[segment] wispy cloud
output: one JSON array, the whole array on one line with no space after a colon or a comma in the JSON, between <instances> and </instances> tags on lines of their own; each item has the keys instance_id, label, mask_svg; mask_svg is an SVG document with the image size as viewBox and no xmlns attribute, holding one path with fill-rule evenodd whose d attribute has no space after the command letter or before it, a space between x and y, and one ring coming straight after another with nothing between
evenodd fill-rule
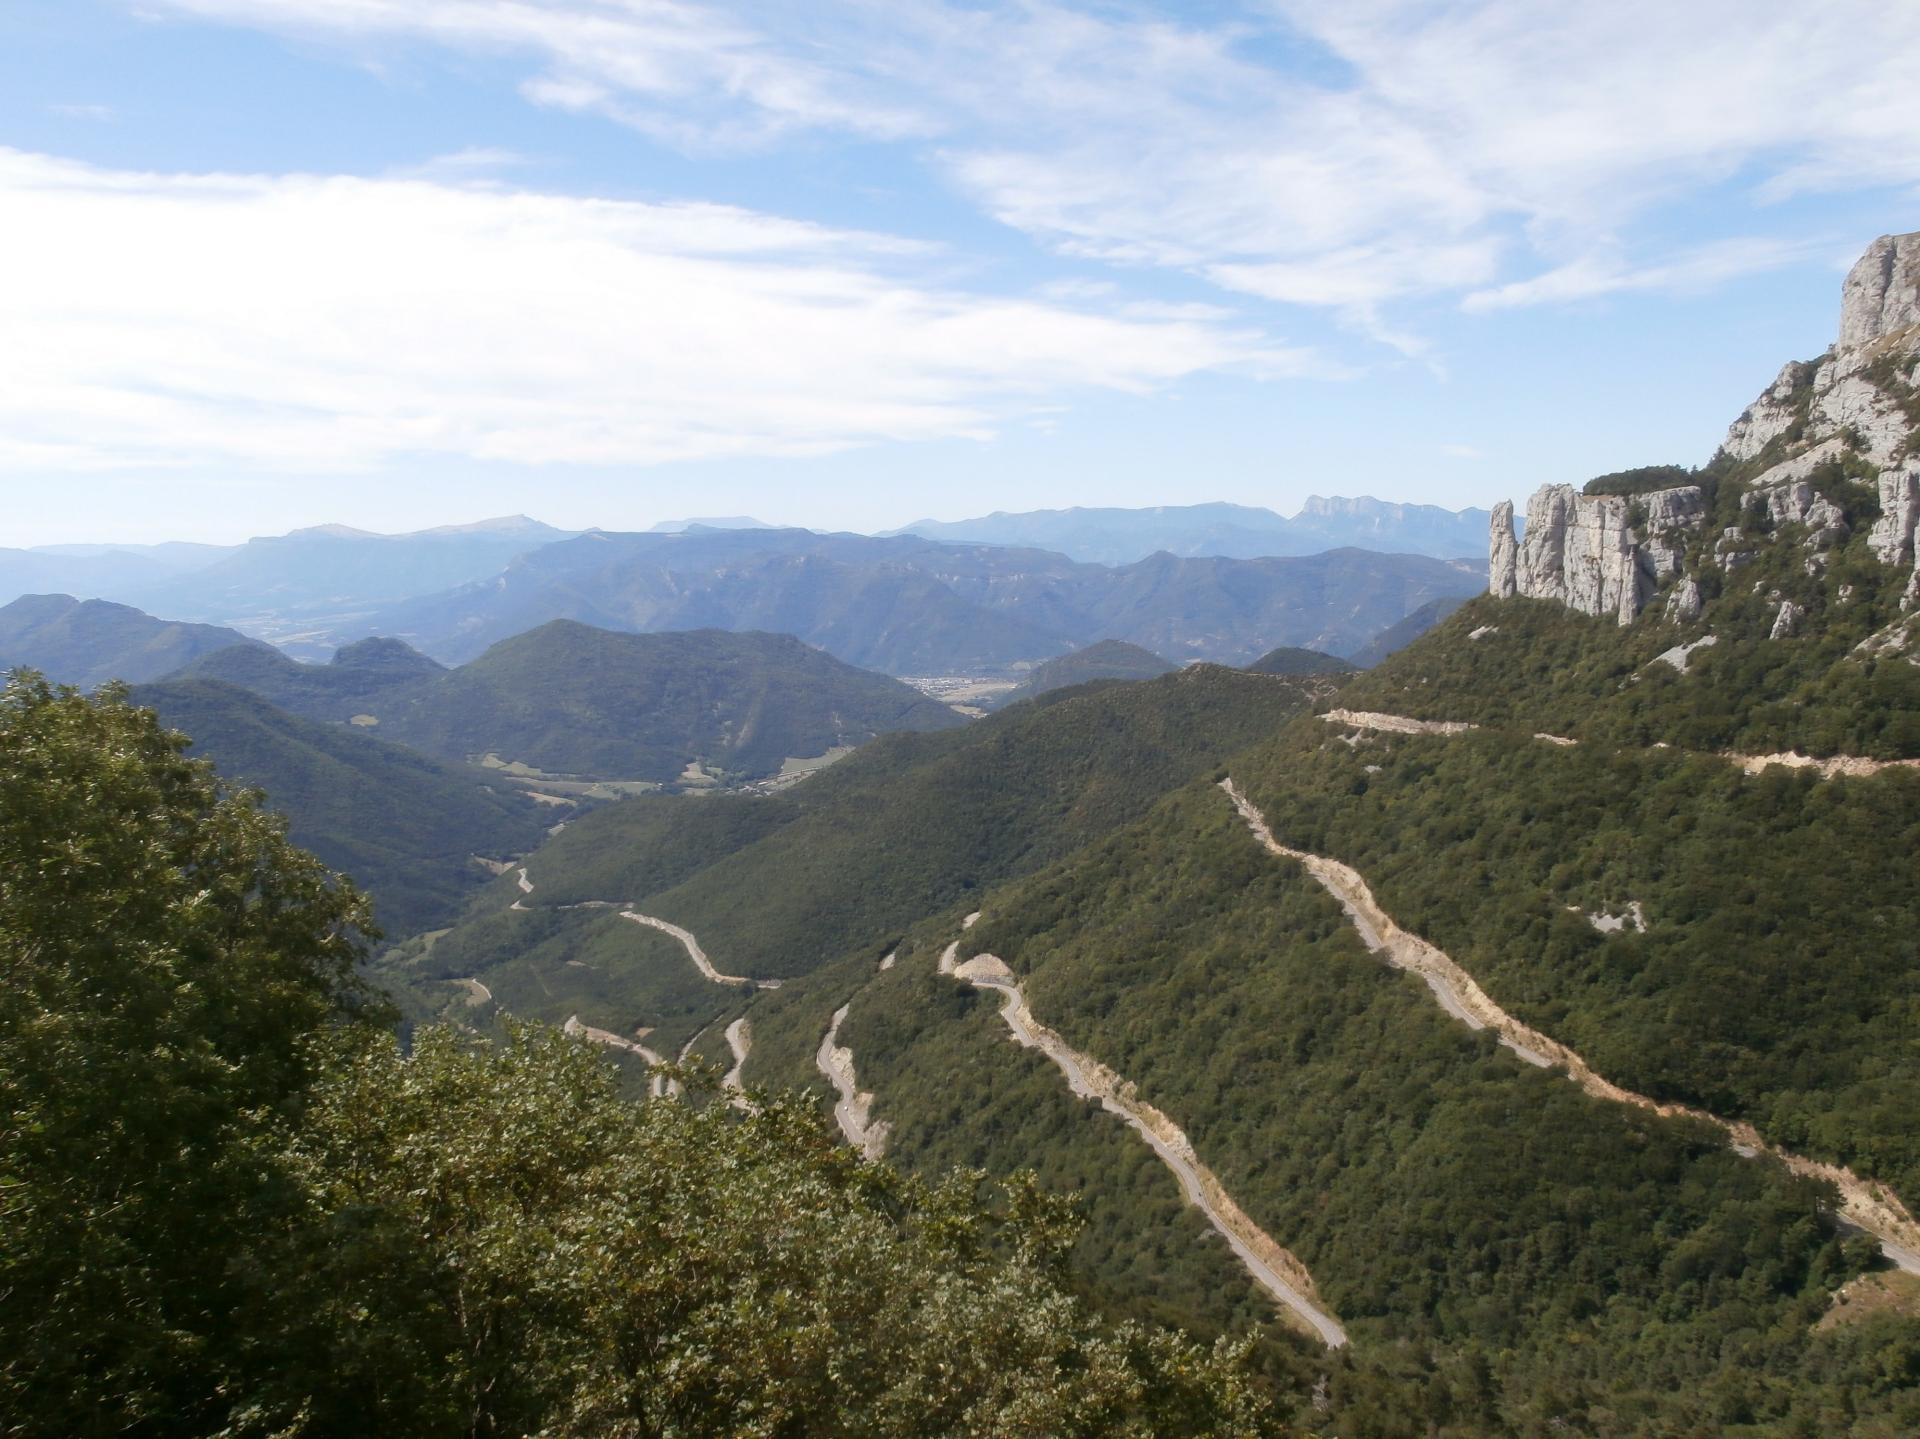
<instances>
[{"instance_id":1,"label":"wispy cloud","mask_svg":"<svg viewBox=\"0 0 1920 1439\"><path fill-rule=\"evenodd\" d=\"M112 106L96 103L55 103L47 106L51 113L67 118L102 123L110 122L117 118L117 112Z\"/></svg>"},{"instance_id":2,"label":"wispy cloud","mask_svg":"<svg viewBox=\"0 0 1920 1439\"><path fill-rule=\"evenodd\" d=\"M1778 268L1822 253L1827 247L1816 242L1799 242L1750 237L1729 240L1698 247L1658 262L1636 265L1615 254L1591 254L1528 279L1468 294L1461 303L1464 309L1477 312L1551 303L1564 303L1626 292L1684 293L1705 290L1741 277Z\"/></svg>"},{"instance_id":3,"label":"wispy cloud","mask_svg":"<svg viewBox=\"0 0 1920 1439\"><path fill-rule=\"evenodd\" d=\"M0 149L0 326L0 467L43 470L233 463L321 471L380 465L414 453L532 463L635 464L704 456L814 454L875 441L975 436L1091 389L1142 393L1206 370L1228 369L1269 376L1317 373L1317 360L1204 310L1136 312L956 290L936 277L946 260L894 239L714 205L616 202L426 179L132 173Z\"/></svg>"},{"instance_id":4,"label":"wispy cloud","mask_svg":"<svg viewBox=\"0 0 1920 1439\"><path fill-rule=\"evenodd\" d=\"M1676 249L1640 239L1673 200L1714 190L1747 195L1729 229L1768 230L1767 203L1811 190L1913 185L1920 173L1920 6L1875 0L1620 0L1576 6L1557 0L1245 0L1205 21L1173 18L1145 4L1072 4L1065 0L848 0L832 5L771 6L740 0L142 0L181 13L367 43L423 42L530 57L524 93L537 103L601 113L683 146L770 144L801 130L902 141L990 215L1061 252L1115 265L1176 268L1246 296L1333 309L1390 343L1420 349L1385 310L1410 298L1475 295L1474 309L1578 298L1687 264L1684 249L1712 236L1694 229ZM1630 250L1644 258L1625 268L1610 257ZM1711 283L1713 266L1695 265L1695 283Z\"/></svg>"}]
</instances>

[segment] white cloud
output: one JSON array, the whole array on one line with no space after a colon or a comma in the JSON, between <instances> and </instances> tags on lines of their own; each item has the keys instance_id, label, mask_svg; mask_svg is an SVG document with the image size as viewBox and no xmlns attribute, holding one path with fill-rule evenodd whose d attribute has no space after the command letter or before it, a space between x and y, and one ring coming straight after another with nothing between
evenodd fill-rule
<instances>
[{"instance_id":1,"label":"white cloud","mask_svg":"<svg viewBox=\"0 0 1920 1439\"><path fill-rule=\"evenodd\" d=\"M55 103L47 106L51 112L64 118L85 120L100 123L110 122L117 118L117 112L112 106L95 103Z\"/></svg>"},{"instance_id":2,"label":"white cloud","mask_svg":"<svg viewBox=\"0 0 1920 1439\"><path fill-rule=\"evenodd\" d=\"M1212 22L1173 19L1148 4L1020 0L845 0L829 5L768 5L745 0L143 0L183 13L367 43L421 41L532 57L524 92L538 103L603 113L684 146L767 143L800 129L923 142L924 157L990 214L1062 252L1121 265L1174 267L1275 302L1331 307L1391 343L1420 347L1381 318L1384 307L1412 297L1501 294L1524 268L1565 276L1511 292L1549 300L1607 280L1623 249L1646 254L1639 268L1659 271L1716 234L1712 218L1652 225L1673 202L1731 189L1731 231L1767 230L1766 204L1807 191L1913 185L1920 172L1920 5L1879 0L1605 0L1248 0ZM1679 239L1646 244L1638 228Z\"/></svg>"},{"instance_id":3,"label":"white cloud","mask_svg":"<svg viewBox=\"0 0 1920 1439\"><path fill-rule=\"evenodd\" d=\"M1528 279L1470 293L1461 303L1471 313L1547 303L1563 303L1625 292L1689 293L1709 289L1732 279L1777 268L1815 255L1823 246L1758 238L1738 238L1692 249L1658 263L1635 266L1616 255L1591 254Z\"/></svg>"},{"instance_id":4,"label":"white cloud","mask_svg":"<svg viewBox=\"0 0 1920 1439\"><path fill-rule=\"evenodd\" d=\"M1439 446L1440 452L1447 457L1469 461L1478 461L1486 458L1486 452L1482 449L1472 445L1457 443L1445 443Z\"/></svg>"},{"instance_id":5,"label":"white cloud","mask_svg":"<svg viewBox=\"0 0 1920 1439\"><path fill-rule=\"evenodd\" d=\"M873 441L988 435L997 425L1094 387L1136 393L1219 367L1270 375L1312 373L1315 361L1202 311L1124 312L958 291L922 277L947 261L919 246L716 205L613 202L414 178L137 174L0 149L0 331L0 467L27 469L235 464L328 471L426 453L534 463L639 464L698 456L813 454Z\"/></svg>"}]
</instances>

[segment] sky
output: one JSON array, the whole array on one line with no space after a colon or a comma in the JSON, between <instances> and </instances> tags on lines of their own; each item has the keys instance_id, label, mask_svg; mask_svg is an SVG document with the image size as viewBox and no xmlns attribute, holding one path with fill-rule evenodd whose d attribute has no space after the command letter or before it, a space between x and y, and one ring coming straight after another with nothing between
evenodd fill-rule
<instances>
[{"instance_id":1,"label":"sky","mask_svg":"<svg viewBox=\"0 0 1920 1439\"><path fill-rule=\"evenodd\" d=\"M1831 343L1843 271L1875 235L1920 227L1920 4L1854 0L1193 0L0 0L0 545L239 538L331 521L391 532L520 511L571 529L715 514L862 531L1008 509L1233 501L1293 512L1308 494L1364 494L1461 508L1641 463L1699 463L1781 365Z\"/></svg>"}]
</instances>

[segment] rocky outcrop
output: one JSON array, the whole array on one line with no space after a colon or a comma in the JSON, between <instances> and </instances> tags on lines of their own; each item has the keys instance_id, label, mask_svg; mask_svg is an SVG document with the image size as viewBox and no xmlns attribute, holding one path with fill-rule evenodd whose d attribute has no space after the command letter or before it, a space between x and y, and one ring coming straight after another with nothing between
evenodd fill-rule
<instances>
[{"instance_id":1,"label":"rocky outcrop","mask_svg":"<svg viewBox=\"0 0 1920 1439\"><path fill-rule=\"evenodd\" d=\"M1920 524L1920 457L1913 457L1898 471L1882 471L1878 479L1879 517L1868 531L1867 542L1876 557L1888 565L1913 566L1913 575L1907 586L1906 603L1911 604L1920 593Z\"/></svg>"},{"instance_id":2,"label":"rocky outcrop","mask_svg":"<svg viewBox=\"0 0 1920 1439\"><path fill-rule=\"evenodd\" d=\"M1843 285L1839 334L1834 348L1816 361L1790 363L1729 430L1721 450L1739 462L1756 458L1776 441L1786 441L1809 451L1838 442L1879 466L1895 465L1904 457L1914 425L1905 408L1901 381L1889 378L1882 360L1920 350L1920 232L1877 239L1852 269Z\"/></svg>"},{"instance_id":3,"label":"rocky outcrop","mask_svg":"<svg viewBox=\"0 0 1920 1439\"><path fill-rule=\"evenodd\" d=\"M1489 592L1497 598L1512 598L1517 591L1517 544L1513 527L1514 511L1512 501L1502 500L1493 507L1490 523L1490 557Z\"/></svg>"},{"instance_id":4,"label":"rocky outcrop","mask_svg":"<svg viewBox=\"0 0 1920 1439\"><path fill-rule=\"evenodd\" d=\"M1511 504L1500 505L1493 514L1490 553L1490 592L1499 597L1524 596L1558 601L1585 614L1615 617L1621 625L1631 623L1661 581L1677 573L1685 551L1685 534L1700 527L1708 509L1703 491L1697 486L1681 486L1633 497L1581 495L1570 485L1544 486L1529 499L1524 540L1514 543Z\"/></svg>"},{"instance_id":5,"label":"rocky outcrop","mask_svg":"<svg viewBox=\"0 0 1920 1439\"><path fill-rule=\"evenodd\" d=\"M1802 417L1802 404L1809 396L1816 368L1816 362L1795 361L1784 365L1773 383L1731 426L1720 449L1732 458L1741 461L1753 459L1764 451L1769 444L1789 431Z\"/></svg>"},{"instance_id":6,"label":"rocky outcrop","mask_svg":"<svg viewBox=\"0 0 1920 1439\"><path fill-rule=\"evenodd\" d=\"M1907 569L1902 606L1920 605L1920 347L1920 232L1877 239L1850 272L1844 285L1836 346L1816 360L1790 363L1732 425L1720 450L1721 459L1747 467L1729 475L1724 464L1717 468L1720 486L1738 485L1739 524L1728 525L1725 511L1705 562L1728 577L1785 538L1805 551L1794 566L1813 581L1825 574L1832 555L1854 539L1847 508L1861 509L1858 480L1878 481L1879 512L1865 538L1879 561ZM1542 488L1529 499L1524 538L1515 542L1511 504L1496 507L1492 519L1489 590L1495 597L1526 596L1555 600L1583 613L1631 624L1655 593L1667 591L1662 613L1671 622L1692 623L1705 613L1705 593L1718 587L1686 573L1688 553L1713 506L1701 486L1680 486L1628 497L1585 495L1559 484ZM1776 611L1772 634L1781 639L1796 632L1809 607L1798 599Z\"/></svg>"},{"instance_id":7,"label":"rocky outcrop","mask_svg":"<svg viewBox=\"0 0 1920 1439\"><path fill-rule=\"evenodd\" d=\"M1841 320L1838 345L1845 348L1868 345L1892 333L1920 325L1920 232L1876 238L1852 269L1843 284Z\"/></svg>"}]
</instances>

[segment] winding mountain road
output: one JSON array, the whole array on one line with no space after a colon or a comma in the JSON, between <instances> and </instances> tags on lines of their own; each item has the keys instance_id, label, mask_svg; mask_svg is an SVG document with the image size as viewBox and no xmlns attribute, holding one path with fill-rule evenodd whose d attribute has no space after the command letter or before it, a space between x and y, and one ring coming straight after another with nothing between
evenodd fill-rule
<instances>
[{"instance_id":1,"label":"winding mountain road","mask_svg":"<svg viewBox=\"0 0 1920 1439\"><path fill-rule=\"evenodd\" d=\"M851 1048L838 1045L838 1033L851 1007L848 1003L837 1010L816 1054L816 1066L834 1087L838 1095L834 1108L835 1119L848 1142L870 1160L882 1158L890 1128L886 1122L871 1120L872 1093L859 1091Z\"/></svg>"},{"instance_id":2,"label":"winding mountain road","mask_svg":"<svg viewBox=\"0 0 1920 1439\"><path fill-rule=\"evenodd\" d=\"M1893 1193L1844 1167L1810 1159L1770 1145L1749 1122L1728 1120L1696 1107L1661 1102L1623 1088L1598 1074L1573 1050L1514 1018L1492 1000L1457 962L1423 938L1405 931L1384 911L1359 873L1341 862L1286 846L1277 841L1264 817L1228 777L1219 783L1254 837L1269 853L1298 863L1338 900L1365 945L1393 965L1420 974L1447 1013L1472 1027L1493 1029L1503 1043L1533 1064L1563 1066L1574 1083L1597 1098L1641 1108L1666 1117L1683 1117L1710 1123L1726 1133L1731 1147L1746 1157L1769 1156L1794 1173L1829 1181L1841 1196L1840 1218L1880 1239L1884 1255L1903 1270L1920 1274L1920 1225Z\"/></svg>"},{"instance_id":3,"label":"winding mountain road","mask_svg":"<svg viewBox=\"0 0 1920 1439\"><path fill-rule=\"evenodd\" d=\"M1879 760L1856 756L1813 757L1792 750L1759 755L1728 751L1695 751L1735 764L1751 777L1773 767L1815 770L1823 780L1838 776L1867 777L1886 772L1920 770L1920 759ZM1333 709L1318 716L1322 721L1350 729L1394 734L1451 736L1482 728L1471 722L1422 720L1387 713ZM1581 743L1576 739L1537 731L1531 738L1558 746L1570 748ZM1672 748L1663 744L1651 748Z\"/></svg>"},{"instance_id":4,"label":"winding mountain road","mask_svg":"<svg viewBox=\"0 0 1920 1439\"><path fill-rule=\"evenodd\" d=\"M1136 1131L1175 1176L1185 1197L1226 1241L1254 1281L1332 1349L1346 1345L1347 1333L1319 1298L1311 1274L1300 1261L1252 1222L1198 1157L1184 1132L1163 1112L1139 1098L1132 1085L1094 1059L1073 1049L1059 1034L1035 1020L1009 968L996 956L984 955L947 967L947 959L957 951L950 948L943 960L943 972L1004 997L1000 1015L1018 1044L1038 1051L1061 1069L1073 1094L1096 1101Z\"/></svg>"}]
</instances>

